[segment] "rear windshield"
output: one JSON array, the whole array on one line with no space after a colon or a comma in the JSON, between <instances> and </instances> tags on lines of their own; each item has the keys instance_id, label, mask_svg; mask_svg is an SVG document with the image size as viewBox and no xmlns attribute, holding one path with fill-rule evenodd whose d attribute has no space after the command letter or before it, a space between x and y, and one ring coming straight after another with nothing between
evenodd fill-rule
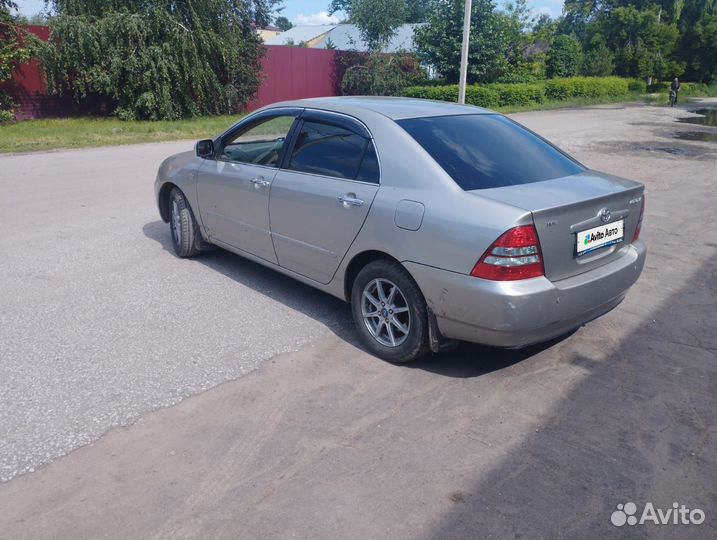
<instances>
[{"instance_id":1,"label":"rear windshield","mask_svg":"<svg viewBox=\"0 0 717 540\"><path fill-rule=\"evenodd\" d=\"M478 114L405 119L396 122L411 135L455 181L464 190L484 189L536 182L572 175L585 170L582 166L534 134L503 116L490 114Z\"/></svg>"}]
</instances>

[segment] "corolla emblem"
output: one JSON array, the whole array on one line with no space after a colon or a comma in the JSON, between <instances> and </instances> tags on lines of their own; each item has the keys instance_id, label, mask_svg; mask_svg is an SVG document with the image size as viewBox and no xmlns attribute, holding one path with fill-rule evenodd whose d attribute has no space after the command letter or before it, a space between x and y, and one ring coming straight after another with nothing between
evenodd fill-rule
<instances>
[{"instance_id":1,"label":"corolla emblem","mask_svg":"<svg viewBox=\"0 0 717 540\"><path fill-rule=\"evenodd\" d=\"M600 210L599 215L600 218L603 223L606 223L610 221L611 217L611 213L609 209L608 208L604 208Z\"/></svg>"}]
</instances>

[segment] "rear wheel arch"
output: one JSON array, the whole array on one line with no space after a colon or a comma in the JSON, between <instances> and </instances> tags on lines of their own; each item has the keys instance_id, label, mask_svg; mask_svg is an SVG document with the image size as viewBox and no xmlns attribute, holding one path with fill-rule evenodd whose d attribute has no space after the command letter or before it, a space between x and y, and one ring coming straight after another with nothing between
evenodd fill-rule
<instances>
[{"instance_id":1,"label":"rear wheel arch","mask_svg":"<svg viewBox=\"0 0 717 540\"><path fill-rule=\"evenodd\" d=\"M355 255L347 266L344 275L344 297L350 304L353 283L357 275L366 265L374 261L382 259L391 261L401 265L410 276L411 273L396 258L380 250L367 250ZM415 282L415 278L411 275Z\"/></svg>"}]
</instances>

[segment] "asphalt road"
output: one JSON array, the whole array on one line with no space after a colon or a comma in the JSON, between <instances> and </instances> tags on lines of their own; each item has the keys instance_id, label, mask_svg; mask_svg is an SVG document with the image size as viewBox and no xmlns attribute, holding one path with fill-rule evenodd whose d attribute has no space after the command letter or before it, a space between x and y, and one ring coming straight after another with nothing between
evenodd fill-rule
<instances>
[{"instance_id":1,"label":"asphalt road","mask_svg":"<svg viewBox=\"0 0 717 540\"><path fill-rule=\"evenodd\" d=\"M590 167L639 180L647 184L647 211L642 233L650 248L645 273L620 307L561 341L523 351L498 351L471 345L406 367L390 366L357 349L347 305L233 255L219 251L189 262L172 256L168 228L157 219L151 182L162 157L187 148L190 143L169 143L0 157L0 404L0 538L182 537L459 538L471 537L576 538L705 538L717 535L716 341L717 245L714 237L717 178L717 145L673 139L674 133L703 129L675 122L685 111L631 105L517 114L513 117L570 152ZM703 525L610 525L610 514L627 501L668 509L675 501L706 512Z\"/></svg>"}]
</instances>

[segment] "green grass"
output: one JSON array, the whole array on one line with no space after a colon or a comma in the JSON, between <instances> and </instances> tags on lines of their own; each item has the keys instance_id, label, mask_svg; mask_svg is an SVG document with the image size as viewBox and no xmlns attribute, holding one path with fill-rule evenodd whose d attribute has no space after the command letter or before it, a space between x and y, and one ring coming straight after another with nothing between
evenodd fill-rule
<instances>
[{"instance_id":1,"label":"green grass","mask_svg":"<svg viewBox=\"0 0 717 540\"><path fill-rule=\"evenodd\" d=\"M176 140L212 138L225 130L243 116L216 116L174 121L121 121L115 118L78 118L33 120L0 125L0 153L40 151L63 148L77 148L168 141Z\"/></svg>"}]
</instances>

